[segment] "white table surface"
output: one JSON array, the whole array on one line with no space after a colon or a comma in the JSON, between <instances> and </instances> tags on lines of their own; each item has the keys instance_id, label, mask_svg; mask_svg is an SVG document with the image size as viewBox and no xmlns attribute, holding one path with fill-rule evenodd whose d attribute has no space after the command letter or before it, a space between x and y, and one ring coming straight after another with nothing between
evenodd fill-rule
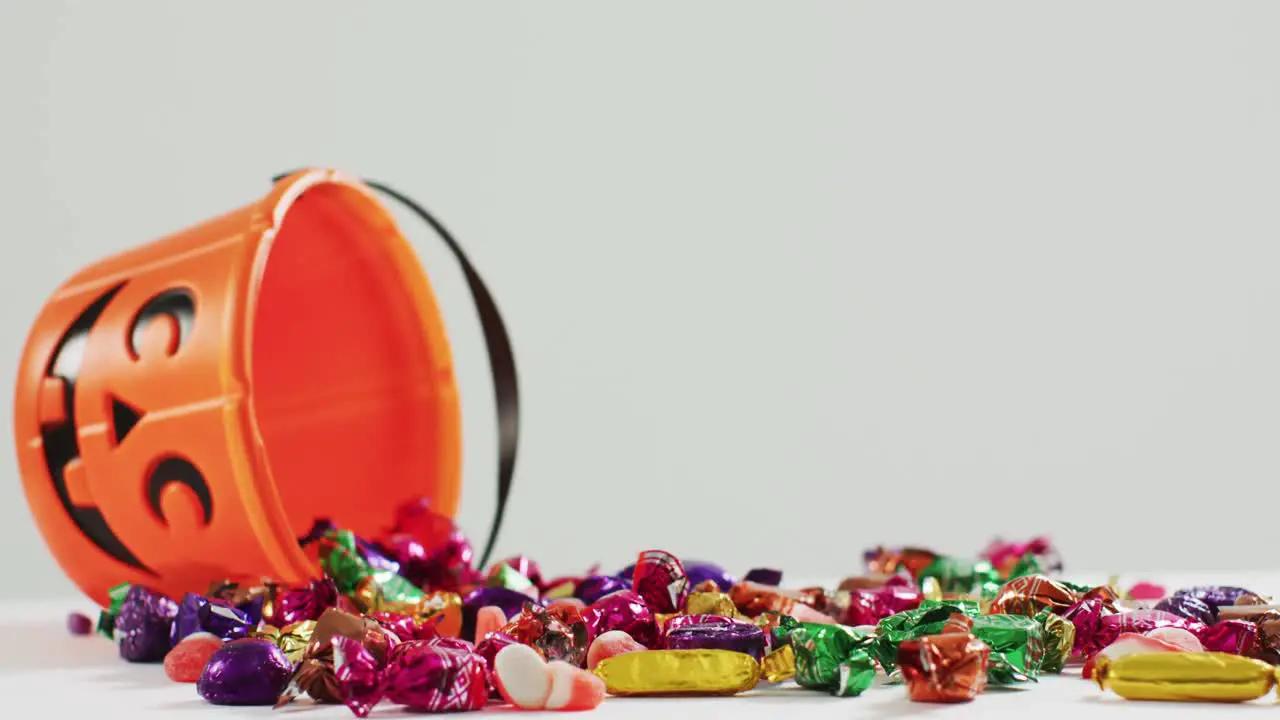
<instances>
[{"instance_id":1,"label":"white table surface","mask_svg":"<svg viewBox=\"0 0 1280 720\"><path fill-rule=\"evenodd\" d=\"M168 682L160 665L133 665L120 660L113 644L100 636L74 637L65 632L65 616L74 609L96 617L96 608L82 598L63 601L0 603L0 696L5 704L0 717L129 718L134 720L200 718L208 720L280 716L320 720L355 717L343 706L314 705L304 701L278 711L263 707L238 708L210 706L197 697L194 685ZM1013 718L1100 720L1107 718L1201 718L1268 709L1280 714L1274 693L1252 703L1237 705L1129 702L1081 678L1077 667L1062 675L1045 677L1038 683L1013 689L991 689L970 703L955 705L912 704L901 686L875 686L858 698L838 698L796 687L790 683L733 697L675 699L609 698L589 716L597 720L729 715L730 720L772 717L893 719L908 717L927 717L950 720ZM1280 595L1280 572L1228 574L1219 573L1181 574L1175 577L1134 576L1121 585L1140 579L1168 581L1172 588L1196 584L1236 584L1264 594ZM370 718L408 715L397 707L386 703L375 709ZM471 716L510 716L511 709L495 705ZM1091 581L1098 576L1072 574L1071 580Z\"/></svg>"}]
</instances>

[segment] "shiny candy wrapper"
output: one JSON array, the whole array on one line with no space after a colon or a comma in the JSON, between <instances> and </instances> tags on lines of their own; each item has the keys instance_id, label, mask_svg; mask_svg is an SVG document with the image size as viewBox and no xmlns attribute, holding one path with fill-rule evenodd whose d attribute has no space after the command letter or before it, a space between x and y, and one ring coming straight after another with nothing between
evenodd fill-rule
<instances>
[{"instance_id":1,"label":"shiny candy wrapper","mask_svg":"<svg viewBox=\"0 0 1280 720\"><path fill-rule=\"evenodd\" d=\"M539 566L534 560L524 555L518 555L504 560L497 564L509 567L519 574L530 581L540 589L544 587L544 579ZM491 567L490 571L491 575L494 571Z\"/></svg>"},{"instance_id":2,"label":"shiny candy wrapper","mask_svg":"<svg viewBox=\"0 0 1280 720\"><path fill-rule=\"evenodd\" d=\"M1010 542L995 538L980 555L986 560L1003 576L1007 578L1017 577L1017 566L1025 562L1029 559L1046 572L1057 573L1062 570L1061 558L1048 537L1040 536L1026 542Z\"/></svg>"},{"instance_id":3,"label":"shiny candy wrapper","mask_svg":"<svg viewBox=\"0 0 1280 720\"><path fill-rule=\"evenodd\" d=\"M266 625L250 633L249 637L266 640L277 646L293 664L301 663L311 639L316 623L313 619L288 625L282 628Z\"/></svg>"},{"instance_id":4,"label":"shiny candy wrapper","mask_svg":"<svg viewBox=\"0 0 1280 720\"><path fill-rule=\"evenodd\" d=\"M668 630L664 638L664 648L671 650L688 650L711 649L727 650L747 654L759 661L763 658L765 649L765 633L759 628L749 623L722 623L690 624Z\"/></svg>"},{"instance_id":5,"label":"shiny candy wrapper","mask_svg":"<svg viewBox=\"0 0 1280 720\"><path fill-rule=\"evenodd\" d=\"M953 593L967 595L976 595L993 594L1000 588L1000 577L988 561L977 561L940 556L917 573L916 579L922 583L927 577L936 580L943 594Z\"/></svg>"},{"instance_id":6,"label":"shiny candy wrapper","mask_svg":"<svg viewBox=\"0 0 1280 720\"><path fill-rule=\"evenodd\" d=\"M200 696L212 704L225 705L273 705L289 682L293 667L280 649L265 639L247 638L229 642L215 652L206 665L197 683L197 690Z\"/></svg>"},{"instance_id":7,"label":"shiny candy wrapper","mask_svg":"<svg viewBox=\"0 0 1280 720\"><path fill-rule=\"evenodd\" d=\"M859 695L871 685L876 675L875 663L868 651L872 638L858 630L838 625L784 622L779 625L795 655L795 680L800 686L811 689L828 691L837 696L850 697Z\"/></svg>"},{"instance_id":8,"label":"shiny candy wrapper","mask_svg":"<svg viewBox=\"0 0 1280 720\"><path fill-rule=\"evenodd\" d=\"M1045 644L1042 625L1034 619L1019 615L984 615L972 619L968 633L976 637L989 647L987 683L994 685L1006 685L1036 680L1045 657Z\"/></svg>"},{"instance_id":9,"label":"shiny candy wrapper","mask_svg":"<svg viewBox=\"0 0 1280 720\"><path fill-rule=\"evenodd\" d=\"M577 585L573 595L589 606L593 605L602 598L617 592L632 589L631 583L629 579L614 576L592 575L582 579Z\"/></svg>"},{"instance_id":10,"label":"shiny candy wrapper","mask_svg":"<svg viewBox=\"0 0 1280 720\"><path fill-rule=\"evenodd\" d=\"M374 616L386 613L411 617L417 626L430 625L430 632L424 629L413 636L418 639L424 639L418 635L429 637L431 632L438 636L455 637L462 633L464 613L463 601L456 593L443 591L421 594L417 600L410 602L401 602L379 601L365 611Z\"/></svg>"},{"instance_id":11,"label":"shiny candy wrapper","mask_svg":"<svg viewBox=\"0 0 1280 720\"><path fill-rule=\"evenodd\" d=\"M641 553L635 567L632 581L633 589L646 603L653 612L667 613L680 611L683 607L688 590L688 579L683 566L677 557L668 552L659 550L649 550Z\"/></svg>"},{"instance_id":12,"label":"shiny candy wrapper","mask_svg":"<svg viewBox=\"0 0 1280 720\"><path fill-rule=\"evenodd\" d=\"M527 604L541 605L541 603L523 594L506 588L494 587L484 587L473 590L462 598L462 620L459 636L465 639L475 639L476 615L481 607L494 606L501 610L506 618L511 618L519 614Z\"/></svg>"},{"instance_id":13,"label":"shiny candy wrapper","mask_svg":"<svg viewBox=\"0 0 1280 720\"><path fill-rule=\"evenodd\" d=\"M665 617L665 622L661 622L661 629L664 633L693 625L745 625L764 630L752 622L734 617L729 617L721 615L708 614L686 615L677 614Z\"/></svg>"},{"instance_id":14,"label":"shiny candy wrapper","mask_svg":"<svg viewBox=\"0 0 1280 720\"><path fill-rule=\"evenodd\" d=\"M658 639L657 624L653 613L643 599L633 591L619 591L599 600L582 612L582 616L588 628L589 637L594 638L612 630L624 631L640 644L650 648L655 647Z\"/></svg>"},{"instance_id":15,"label":"shiny candy wrapper","mask_svg":"<svg viewBox=\"0 0 1280 720\"><path fill-rule=\"evenodd\" d=\"M424 617L390 612L374 612L367 616L376 621L383 629L392 633L398 638L404 641L417 640L430 640L442 636L437 628L445 618L443 614L438 614Z\"/></svg>"},{"instance_id":16,"label":"shiny candy wrapper","mask_svg":"<svg viewBox=\"0 0 1280 720\"><path fill-rule=\"evenodd\" d=\"M389 556L400 565L400 574L415 586L460 593L465 589L482 583L484 576L474 566L475 559L473 547L459 529L453 528L435 544L425 542L414 534L402 532L393 534L384 541L383 545Z\"/></svg>"},{"instance_id":17,"label":"shiny candy wrapper","mask_svg":"<svg viewBox=\"0 0 1280 720\"><path fill-rule=\"evenodd\" d=\"M575 608L560 606L548 609L530 605L525 608L498 631L534 648L548 660L562 660L578 667L584 666L590 638L588 626Z\"/></svg>"},{"instance_id":18,"label":"shiny candy wrapper","mask_svg":"<svg viewBox=\"0 0 1280 720\"><path fill-rule=\"evenodd\" d=\"M1140 634L1144 634L1158 628L1171 627L1185 629L1199 638L1208 628L1202 623L1158 610L1136 610L1129 612L1073 619L1076 625L1076 636L1077 648L1082 648L1085 655L1092 654L1114 642L1123 633L1130 632ZM1087 622L1097 623L1090 627Z\"/></svg>"},{"instance_id":19,"label":"shiny candy wrapper","mask_svg":"<svg viewBox=\"0 0 1280 720\"><path fill-rule=\"evenodd\" d=\"M1216 609L1222 606L1234 605L1238 599L1244 596L1256 596L1250 591L1240 587L1222 586L1199 586L1181 589L1175 592L1172 597L1176 598L1183 597L1191 597L1203 602L1215 611L1214 619L1216 620Z\"/></svg>"},{"instance_id":20,"label":"shiny candy wrapper","mask_svg":"<svg viewBox=\"0 0 1280 720\"><path fill-rule=\"evenodd\" d=\"M787 643L772 650L761 661L761 669L762 675L768 682L778 683L794 678L796 671L796 657L793 647Z\"/></svg>"},{"instance_id":21,"label":"shiny candy wrapper","mask_svg":"<svg viewBox=\"0 0 1280 720\"><path fill-rule=\"evenodd\" d=\"M316 701L323 703L342 703L344 699L340 684L336 678L333 654L333 640L337 637L345 637L360 643L371 655L380 667L393 647L400 642L398 637L390 634L374 619L355 615L332 607L323 613L318 621L307 621L283 628L275 641L287 655L303 635L309 639L304 646L301 659L293 661L297 664L290 683L277 702L278 708L304 693Z\"/></svg>"},{"instance_id":22,"label":"shiny candy wrapper","mask_svg":"<svg viewBox=\"0 0 1280 720\"><path fill-rule=\"evenodd\" d=\"M892 672L895 666L898 644L910 639L942 633L953 615L969 616L960 605L942 603L934 606L923 606L914 610L902 612L884 619L877 625L876 636L871 645L871 653L887 672Z\"/></svg>"},{"instance_id":23,"label":"shiny candy wrapper","mask_svg":"<svg viewBox=\"0 0 1280 720\"><path fill-rule=\"evenodd\" d=\"M1074 645L1075 633L1075 625L1058 615L1050 612L1046 609L1041 611L1035 618L1042 628L1045 641L1045 653L1040 669L1042 673L1058 673L1064 670L1066 662L1070 659Z\"/></svg>"},{"instance_id":24,"label":"shiny candy wrapper","mask_svg":"<svg viewBox=\"0 0 1280 720\"><path fill-rule=\"evenodd\" d=\"M131 662L161 662L170 649L173 623L178 611L178 605L171 599L144 586L132 585L128 590L114 619L115 637L119 643L120 657Z\"/></svg>"},{"instance_id":25,"label":"shiny candy wrapper","mask_svg":"<svg viewBox=\"0 0 1280 720\"><path fill-rule=\"evenodd\" d=\"M762 613L768 612L786 615L799 615L801 611L796 608L801 605L813 609L809 604L814 598L797 592L743 582L732 587L728 593L740 613L752 618Z\"/></svg>"},{"instance_id":26,"label":"shiny candy wrapper","mask_svg":"<svg viewBox=\"0 0 1280 720\"><path fill-rule=\"evenodd\" d=\"M1131 700L1199 701L1204 702L1245 702L1262 697L1276 684L1275 668L1262 661L1224 653L1199 652L1195 653L1149 653L1129 655L1114 660L1104 657L1099 659L1094 675L1099 686Z\"/></svg>"},{"instance_id":27,"label":"shiny candy wrapper","mask_svg":"<svg viewBox=\"0 0 1280 720\"><path fill-rule=\"evenodd\" d=\"M1262 640L1258 625L1244 620L1223 620L1207 627L1198 637L1206 651L1212 651L1252 657L1257 657L1263 650Z\"/></svg>"},{"instance_id":28,"label":"shiny candy wrapper","mask_svg":"<svg viewBox=\"0 0 1280 720\"><path fill-rule=\"evenodd\" d=\"M864 552L867 571L873 574L891 575L895 574L900 570L905 570L912 578L917 578L922 570L934 561L939 556L931 550L915 547L893 548L878 547Z\"/></svg>"},{"instance_id":29,"label":"shiny candy wrapper","mask_svg":"<svg viewBox=\"0 0 1280 720\"><path fill-rule=\"evenodd\" d=\"M316 620L325 610L339 605L339 594L336 586L331 579L326 578L313 581L305 586L281 592L277 595L272 612L268 618L264 613L264 622L279 627L306 620Z\"/></svg>"},{"instance_id":30,"label":"shiny candy wrapper","mask_svg":"<svg viewBox=\"0 0 1280 720\"><path fill-rule=\"evenodd\" d=\"M443 641L416 641L398 644L389 654L384 668L379 668L375 658L356 641L343 637L334 639L336 676L340 684L346 703L358 717L366 717L374 705L383 698L414 711L437 712L478 710L484 706L489 694L488 667L485 661L471 650Z\"/></svg>"},{"instance_id":31,"label":"shiny candy wrapper","mask_svg":"<svg viewBox=\"0 0 1280 720\"><path fill-rule=\"evenodd\" d=\"M175 645L187 636L197 632L207 632L227 641L247 637L251 629L256 626L244 612L232 607L216 603L207 598L194 593L187 593L179 604L171 632L171 644Z\"/></svg>"},{"instance_id":32,"label":"shiny candy wrapper","mask_svg":"<svg viewBox=\"0 0 1280 720\"><path fill-rule=\"evenodd\" d=\"M539 597L540 591L534 582L512 567L506 564L496 564L489 572L486 579L486 586L491 587L500 587L515 591L533 598Z\"/></svg>"},{"instance_id":33,"label":"shiny candy wrapper","mask_svg":"<svg viewBox=\"0 0 1280 720\"><path fill-rule=\"evenodd\" d=\"M908 689L908 697L915 702L965 702L973 699L986 688L987 682L990 649L979 639L971 635L956 633L929 635L904 641L897 648L896 660Z\"/></svg>"},{"instance_id":34,"label":"shiny candy wrapper","mask_svg":"<svg viewBox=\"0 0 1280 720\"><path fill-rule=\"evenodd\" d=\"M274 619L275 601L281 589L279 585L265 581L254 584L245 584L227 580L212 583L206 595L210 600L220 601L241 611L248 617L251 627L255 627L260 624Z\"/></svg>"},{"instance_id":35,"label":"shiny candy wrapper","mask_svg":"<svg viewBox=\"0 0 1280 720\"><path fill-rule=\"evenodd\" d=\"M1033 617L1042 610L1046 609L1055 613L1062 613L1081 599L1081 595L1065 584L1042 575L1028 575L1011 579L1001 587L992 600L989 612L996 614L1012 614Z\"/></svg>"},{"instance_id":36,"label":"shiny candy wrapper","mask_svg":"<svg viewBox=\"0 0 1280 720\"><path fill-rule=\"evenodd\" d=\"M1153 609L1166 612L1206 624L1213 624L1217 618L1217 611L1199 598L1189 595L1175 595L1163 599L1155 605Z\"/></svg>"},{"instance_id":37,"label":"shiny candy wrapper","mask_svg":"<svg viewBox=\"0 0 1280 720\"><path fill-rule=\"evenodd\" d=\"M689 561L684 564L684 569L691 587L705 584L709 581L714 583L718 591L724 591L736 584L739 580L729 573L721 566L717 564L703 561Z\"/></svg>"},{"instance_id":38,"label":"shiny candy wrapper","mask_svg":"<svg viewBox=\"0 0 1280 720\"><path fill-rule=\"evenodd\" d=\"M515 638L500 631L494 631L486 635L476 646L475 652L484 660L488 669L492 674L496 655L505 647L515 644L524 644ZM534 650L538 652L545 661L545 656L535 646Z\"/></svg>"},{"instance_id":39,"label":"shiny candy wrapper","mask_svg":"<svg viewBox=\"0 0 1280 720\"><path fill-rule=\"evenodd\" d=\"M101 610L95 629L100 634L109 639L114 639L116 631L116 619L130 590L131 584L123 583L113 587L108 591L109 601L108 607Z\"/></svg>"},{"instance_id":40,"label":"shiny candy wrapper","mask_svg":"<svg viewBox=\"0 0 1280 720\"><path fill-rule=\"evenodd\" d=\"M731 617L737 616L737 609L732 599L727 593L717 592L692 592L687 597L684 612L690 615L697 615L701 614Z\"/></svg>"},{"instance_id":41,"label":"shiny candy wrapper","mask_svg":"<svg viewBox=\"0 0 1280 720\"><path fill-rule=\"evenodd\" d=\"M733 694L751 689L758 683L762 665L749 655L725 650L643 650L610 657L601 661L593 672L605 682L607 692L614 695Z\"/></svg>"}]
</instances>

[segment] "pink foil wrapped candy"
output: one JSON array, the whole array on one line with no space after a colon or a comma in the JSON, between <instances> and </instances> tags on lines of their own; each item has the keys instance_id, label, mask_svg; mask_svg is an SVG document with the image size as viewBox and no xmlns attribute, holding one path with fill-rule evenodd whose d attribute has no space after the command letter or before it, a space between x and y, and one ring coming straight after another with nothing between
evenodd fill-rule
<instances>
[{"instance_id":1,"label":"pink foil wrapped candy","mask_svg":"<svg viewBox=\"0 0 1280 720\"><path fill-rule=\"evenodd\" d=\"M632 585L636 594L643 598L651 611L657 613L673 613L682 610L689 587L688 577L680 560L670 553L660 550L649 550L641 553L635 566Z\"/></svg>"},{"instance_id":2,"label":"pink foil wrapped candy","mask_svg":"<svg viewBox=\"0 0 1280 720\"><path fill-rule=\"evenodd\" d=\"M611 630L621 630L646 647L655 647L658 636L658 630L653 613L643 599L633 591L619 591L600 599L582 612L582 617L586 624L590 638L598 637Z\"/></svg>"},{"instance_id":3,"label":"pink foil wrapped candy","mask_svg":"<svg viewBox=\"0 0 1280 720\"><path fill-rule=\"evenodd\" d=\"M384 668L379 668L374 656L357 641L341 636L334 639L336 676L342 688L346 703L357 717L367 717L374 706L383 698L414 711L439 712L478 710L484 706L489 694L488 667L484 659L469 649L469 644L462 641L444 642L447 638L430 641L415 641L398 644L389 654Z\"/></svg>"}]
</instances>

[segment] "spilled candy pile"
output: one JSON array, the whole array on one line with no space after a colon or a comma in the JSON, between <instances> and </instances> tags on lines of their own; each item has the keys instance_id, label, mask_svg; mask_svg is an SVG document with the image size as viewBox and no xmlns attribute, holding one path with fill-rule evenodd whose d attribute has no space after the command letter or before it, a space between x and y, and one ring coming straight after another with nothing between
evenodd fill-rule
<instances>
[{"instance_id":1,"label":"spilled candy pile","mask_svg":"<svg viewBox=\"0 0 1280 720\"><path fill-rule=\"evenodd\" d=\"M786 588L776 569L753 569L740 578L709 562L683 562L667 551L648 550L615 575L592 569L580 576L549 578L526 556L476 568L472 547L452 523L418 504L406 507L386 537L364 538L322 521L299 541L323 574L305 585L288 587L266 580L215 583L206 594L169 599L143 586L118 586L98 621L99 632L117 641L121 657L132 662L163 662L169 679L193 684L209 704L283 706L305 696L315 703L344 704L362 718L381 702L423 712L466 711L500 703L527 710L584 710L599 706L606 696L730 695L784 682L841 697L857 697L878 684L915 702L969 702L992 686L1025 685L1068 668L1128 699L1243 701L1259 697L1274 687L1280 655L1280 607L1244 588L1194 587L1171 592L1144 582L1126 594L1111 584L1088 587L1062 578L1062 563L1046 538L1024 543L995 542L973 561L915 548L876 548L865 553L865 567L831 587ZM88 632L88 618L72 616L67 623L71 633Z\"/></svg>"}]
</instances>

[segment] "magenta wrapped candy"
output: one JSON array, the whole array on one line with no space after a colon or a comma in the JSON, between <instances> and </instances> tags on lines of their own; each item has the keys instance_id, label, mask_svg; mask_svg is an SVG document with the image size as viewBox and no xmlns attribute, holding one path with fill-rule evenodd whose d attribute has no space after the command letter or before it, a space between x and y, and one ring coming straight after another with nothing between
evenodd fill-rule
<instances>
[{"instance_id":1,"label":"magenta wrapped candy","mask_svg":"<svg viewBox=\"0 0 1280 720\"><path fill-rule=\"evenodd\" d=\"M674 613L682 609L689 589L688 577L680 560L670 553L662 550L649 550L641 553L635 567L632 584L634 592L643 599L651 611L657 613Z\"/></svg>"},{"instance_id":2,"label":"magenta wrapped candy","mask_svg":"<svg viewBox=\"0 0 1280 720\"><path fill-rule=\"evenodd\" d=\"M498 631L488 633L476 646L475 653L484 659L490 672L492 672L494 660L501 649L514 644L521 644L517 639L508 634Z\"/></svg>"},{"instance_id":3,"label":"magenta wrapped candy","mask_svg":"<svg viewBox=\"0 0 1280 720\"><path fill-rule=\"evenodd\" d=\"M334 639L336 675L348 706L357 717L367 717L374 705L384 698L413 711L444 712L480 710L489 696L488 665L482 657L460 645L439 640L402 642L388 654L385 667L379 668L374 656L357 641L339 635Z\"/></svg>"},{"instance_id":4,"label":"magenta wrapped candy","mask_svg":"<svg viewBox=\"0 0 1280 720\"><path fill-rule=\"evenodd\" d=\"M708 624L691 624L668 630L664 638L665 648L669 650L724 650L742 653L752 656L756 661L761 661L765 651L765 635L760 627L745 623L731 623L724 624L720 623Z\"/></svg>"},{"instance_id":5,"label":"magenta wrapped candy","mask_svg":"<svg viewBox=\"0 0 1280 720\"><path fill-rule=\"evenodd\" d=\"M161 662L171 647L171 635L174 620L178 612L178 605L171 599L151 589L138 585L134 585L129 588L114 621L115 636L119 643L119 655L128 662Z\"/></svg>"},{"instance_id":6,"label":"magenta wrapped candy","mask_svg":"<svg viewBox=\"0 0 1280 720\"><path fill-rule=\"evenodd\" d=\"M1228 653L1250 657L1257 657L1263 650L1258 628L1254 623L1242 620L1224 620L1206 628L1199 638L1205 650Z\"/></svg>"},{"instance_id":7,"label":"magenta wrapped candy","mask_svg":"<svg viewBox=\"0 0 1280 720\"><path fill-rule=\"evenodd\" d=\"M337 588L333 580L326 578L313 581L306 586L282 593L276 600L273 613L270 618L264 618L268 623L280 627L294 623L309 620L317 620L324 611L338 605L339 601Z\"/></svg>"},{"instance_id":8,"label":"magenta wrapped candy","mask_svg":"<svg viewBox=\"0 0 1280 720\"><path fill-rule=\"evenodd\" d=\"M1145 634L1158 628L1173 627L1187 630L1200 639L1208 627L1203 623L1158 610L1141 610L1105 615L1095 609L1090 613L1075 614L1068 618L1076 627L1076 647L1086 655L1094 653L1112 644L1121 633ZM1084 602L1066 611L1069 613Z\"/></svg>"},{"instance_id":9,"label":"magenta wrapped candy","mask_svg":"<svg viewBox=\"0 0 1280 720\"><path fill-rule=\"evenodd\" d=\"M588 630L588 636L592 639L612 630L620 630L625 632L637 642L647 647L654 647L658 637L658 630L653 613L643 599L633 591L620 591L599 600L581 613Z\"/></svg>"}]
</instances>

